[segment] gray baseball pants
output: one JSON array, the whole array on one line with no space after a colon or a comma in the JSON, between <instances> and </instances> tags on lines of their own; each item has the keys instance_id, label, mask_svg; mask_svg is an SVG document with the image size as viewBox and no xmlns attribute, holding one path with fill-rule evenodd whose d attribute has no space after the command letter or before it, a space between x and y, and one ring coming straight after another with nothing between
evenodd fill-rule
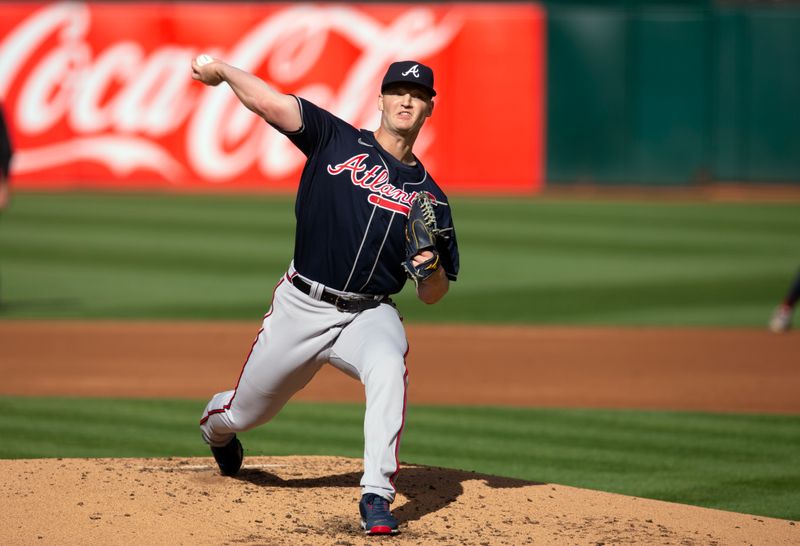
<instances>
[{"instance_id":1,"label":"gray baseball pants","mask_svg":"<svg viewBox=\"0 0 800 546\"><path fill-rule=\"evenodd\" d=\"M215 394L205 409L200 427L204 441L213 446L225 446L236 433L251 429L267 422L276 415L292 396L306 385L323 365L328 363L361 381L365 388L366 406L364 421L364 473L361 480L362 494L375 493L393 502L395 494L394 478L399 470L398 448L405 417L407 378L405 362L408 344L399 313L391 304L382 303L376 307L355 313L343 312L298 290L288 280L296 273L291 267L275 289L271 307L254 342L235 389ZM309 280L317 293L322 287Z\"/></svg>"}]
</instances>

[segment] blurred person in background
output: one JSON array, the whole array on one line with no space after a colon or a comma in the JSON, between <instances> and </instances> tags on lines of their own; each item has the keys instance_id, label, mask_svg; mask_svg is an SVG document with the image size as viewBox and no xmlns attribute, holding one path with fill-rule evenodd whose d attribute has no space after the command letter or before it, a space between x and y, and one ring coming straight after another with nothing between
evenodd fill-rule
<instances>
[{"instance_id":1,"label":"blurred person in background","mask_svg":"<svg viewBox=\"0 0 800 546\"><path fill-rule=\"evenodd\" d=\"M9 187L9 174L11 158L13 154L13 149L7 125L5 120L4 107L2 102L0 102L0 211L4 210L8 204L10 198Z\"/></svg>"},{"instance_id":2,"label":"blurred person in background","mask_svg":"<svg viewBox=\"0 0 800 546\"><path fill-rule=\"evenodd\" d=\"M800 271L798 271L783 301L775 310L769 323L770 330L777 333L788 331L790 329L795 306L800 298Z\"/></svg>"},{"instance_id":3,"label":"blurred person in background","mask_svg":"<svg viewBox=\"0 0 800 546\"><path fill-rule=\"evenodd\" d=\"M9 179L10 164L13 153L13 149L7 125L5 119L3 103L0 101L0 213L8 206L10 198ZM2 285L0 282L0 306L2 303L2 293L1 291Z\"/></svg>"}]
</instances>

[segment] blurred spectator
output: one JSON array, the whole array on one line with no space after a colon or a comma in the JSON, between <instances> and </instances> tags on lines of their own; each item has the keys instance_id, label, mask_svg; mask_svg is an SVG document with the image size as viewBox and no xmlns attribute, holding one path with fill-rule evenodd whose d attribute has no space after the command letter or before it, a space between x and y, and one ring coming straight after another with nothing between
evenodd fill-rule
<instances>
[{"instance_id":1,"label":"blurred spectator","mask_svg":"<svg viewBox=\"0 0 800 546\"><path fill-rule=\"evenodd\" d=\"M0 212L6 208L10 200L9 177L10 164L13 151L10 137L5 120L3 104L0 101ZM2 300L0 295L0 301Z\"/></svg>"},{"instance_id":2,"label":"blurred spectator","mask_svg":"<svg viewBox=\"0 0 800 546\"><path fill-rule=\"evenodd\" d=\"M795 277L793 282L783 301L775 310L769 323L770 330L777 333L788 331L791 326L792 318L795 306L800 298L800 270Z\"/></svg>"},{"instance_id":3,"label":"blurred spectator","mask_svg":"<svg viewBox=\"0 0 800 546\"><path fill-rule=\"evenodd\" d=\"M9 176L10 164L13 151L10 137L5 119L3 104L0 101L0 212L8 205L10 197L9 182Z\"/></svg>"}]
</instances>

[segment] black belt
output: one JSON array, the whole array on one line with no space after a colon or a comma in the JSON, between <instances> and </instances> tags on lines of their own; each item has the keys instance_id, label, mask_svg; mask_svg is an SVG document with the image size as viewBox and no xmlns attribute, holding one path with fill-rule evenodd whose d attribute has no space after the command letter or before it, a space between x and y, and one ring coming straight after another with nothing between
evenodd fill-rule
<instances>
[{"instance_id":1,"label":"black belt","mask_svg":"<svg viewBox=\"0 0 800 546\"><path fill-rule=\"evenodd\" d=\"M362 297L352 296L345 296L336 294L327 290L323 290L319 299L324 302L334 305L339 311L354 313L377 307L384 302L391 303L391 299L386 296L366 296ZM310 296L312 286L296 274L290 278L291 283L298 289L304 293Z\"/></svg>"}]
</instances>

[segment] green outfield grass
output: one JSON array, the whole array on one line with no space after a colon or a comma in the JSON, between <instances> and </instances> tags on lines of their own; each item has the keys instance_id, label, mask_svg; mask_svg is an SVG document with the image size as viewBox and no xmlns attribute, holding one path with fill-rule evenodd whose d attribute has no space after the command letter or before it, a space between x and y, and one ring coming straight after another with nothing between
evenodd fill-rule
<instances>
[{"instance_id":1,"label":"green outfield grass","mask_svg":"<svg viewBox=\"0 0 800 546\"><path fill-rule=\"evenodd\" d=\"M696 203L476 198L458 197L452 200L462 256L462 273L445 301L433 307L418 303L408 287L397 298L405 317L411 321L583 324L763 326L800 265L800 204ZM293 198L262 196L69 193L58 194L18 193L0 221L1 318L260 319L269 303L273 286L290 261L293 245Z\"/></svg>"},{"instance_id":2,"label":"green outfield grass","mask_svg":"<svg viewBox=\"0 0 800 546\"><path fill-rule=\"evenodd\" d=\"M773 517L800 519L800 416L778 416L663 412L411 406L401 451L402 461L575 486ZM166 400L127 400L0 397L0 458L211 456L200 438L197 426L205 402ZM362 406L353 404L318 404L294 402L268 424L241 436L247 455L325 454L359 458L363 455ZM403 487L401 474L397 485Z\"/></svg>"}]
</instances>

